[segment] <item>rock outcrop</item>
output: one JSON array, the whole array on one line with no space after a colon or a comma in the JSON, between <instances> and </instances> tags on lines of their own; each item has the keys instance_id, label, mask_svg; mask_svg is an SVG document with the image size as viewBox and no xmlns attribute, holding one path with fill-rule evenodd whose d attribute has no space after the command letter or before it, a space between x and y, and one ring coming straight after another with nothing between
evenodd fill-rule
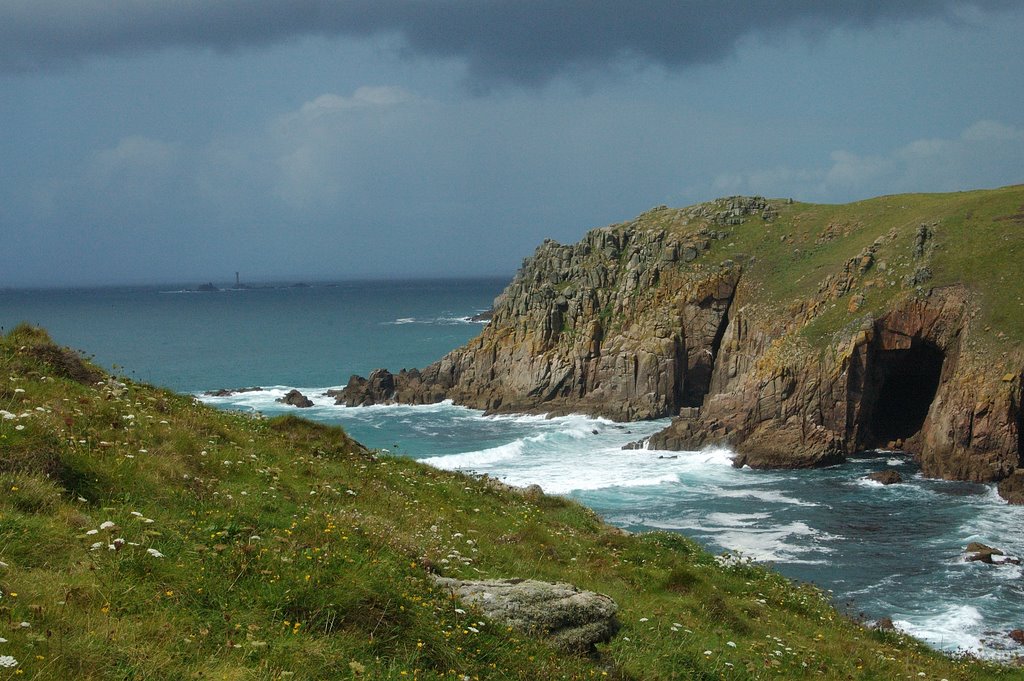
<instances>
[{"instance_id":1,"label":"rock outcrop","mask_svg":"<svg viewBox=\"0 0 1024 681\"><path fill-rule=\"evenodd\" d=\"M297 389L292 389L282 397L275 400L277 402L300 408L308 408L314 406L314 403Z\"/></svg>"},{"instance_id":2,"label":"rock outcrop","mask_svg":"<svg viewBox=\"0 0 1024 681\"><path fill-rule=\"evenodd\" d=\"M1013 474L1000 481L998 488L999 494L1005 499L1011 503L1016 504L1024 504L1024 469L1017 469Z\"/></svg>"},{"instance_id":3,"label":"rock outcrop","mask_svg":"<svg viewBox=\"0 0 1024 681\"><path fill-rule=\"evenodd\" d=\"M652 448L689 450L722 443L736 450L736 466L802 468L837 464L856 451L898 447L919 462L926 476L977 481L1005 481L1000 490L1008 499L1021 501L1024 437L1024 303L1014 280L1012 248L1024 248L1024 187L942 196L908 214L910 199L887 197L849 206L814 206L738 196L683 209L655 208L632 221L594 230L573 246L544 242L494 303L492 319L478 337L423 370L374 371L367 380L354 375L336 400L349 405L435 402L443 399L492 412L583 412L624 421L673 416L672 424L649 440Z\"/></svg>"},{"instance_id":4,"label":"rock outcrop","mask_svg":"<svg viewBox=\"0 0 1024 681\"><path fill-rule=\"evenodd\" d=\"M678 230L708 209L701 207L691 215L660 208L630 223L592 231L580 243L568 247L546 240L493 305L493 318L478 338L423 370L374 371L367 380L354 375L337 401L350 406L396 402L416 404L448 400L493 412L545 412L554 414L581 411L620 420L648 419L674 415L683 407L699 406L708 388L715 358L743 266L733 260L713 262L706 253L728 233L703 225L695 230ZM771 214L762 198L734 202L712 213L712 219L727 223L753 211ZM640 229L651 222L663 224L659 229Z\"/></svg>"},{"instance_id":5,"label":"rock outcrop","mask_svg":"<svg viewBox=\"0 0 1024 681\"><path fill-rule=\"evenodd\" d=\"M608 596L590 591L583 591L570 584L517 579L472 581L435 577L435 584L447 589L463 602L477 608L487 617L495 622L524 634L544 637L566 652L585 654L593 652L596 644L609 642L619 629L616 603Z\"/></svg>"},{"instance_id":6,"label":"rock outcrop","mask_svg":"<svg viewBox=\"0 0 1024 681\"><path fill-rule=\"evenodd\" d=\"M885 470L873 472L867 475L867 479L877 482L883 485L899 484L903 482L902 476L896 471L892 469L887 469Z\"/></svg>"}]
</instances>

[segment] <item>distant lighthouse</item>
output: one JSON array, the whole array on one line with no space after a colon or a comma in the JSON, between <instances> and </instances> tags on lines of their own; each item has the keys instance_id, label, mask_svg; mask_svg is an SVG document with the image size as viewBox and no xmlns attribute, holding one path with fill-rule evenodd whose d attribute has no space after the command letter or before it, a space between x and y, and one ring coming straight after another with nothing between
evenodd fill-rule
<instances>
[{"instance_id":1,"label":"distant lighthouse","mask_svg":"<svg viewBox=\"0 0 1024 681\"><path fill-rule=\"evenodd\" d=\"M236 288L240 288L240 283L239 272L236 271Z\"/></svg>"}]
</instances>

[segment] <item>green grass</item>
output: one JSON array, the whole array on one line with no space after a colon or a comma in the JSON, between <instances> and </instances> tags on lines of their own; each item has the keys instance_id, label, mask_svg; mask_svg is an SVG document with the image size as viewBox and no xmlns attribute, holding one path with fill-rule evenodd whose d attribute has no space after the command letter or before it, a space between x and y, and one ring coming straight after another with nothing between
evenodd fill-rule
<instances>
[{"instance_id":1,"label":"green grass","mask_svg":"<svg viewBox=\"0 0 1024 681\"><path fill-rule=\"evenodd\" d=\"M0 654L17 658L18 668L0 670L0 679L312 679L316 678L519 679L769 679L1024 678L1020 670L943 656L901 635L869 631L837 614L823 594L811 586L797 586L760 566L735 561L725 566L683 536L666 533L625 536L576 503L557 497L528 498L485 481L365 450L340 430L288 416L269 420L211 410L189 397L126 381L120 384L55 346L38 330L20 326L0 341L0 407L15 418L0 418L0 632ZM519 577L566 581L613 596L621 608L622 632L594 658L571 657L468 612L432 586L428 571L456 577Z\"/></svg>"}]
</instances>

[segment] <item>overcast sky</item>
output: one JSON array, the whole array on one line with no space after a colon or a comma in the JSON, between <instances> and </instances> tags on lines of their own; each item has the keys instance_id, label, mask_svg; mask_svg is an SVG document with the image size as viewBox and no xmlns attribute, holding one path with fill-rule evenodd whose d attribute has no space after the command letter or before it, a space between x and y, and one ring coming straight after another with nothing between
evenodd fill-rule
<instances>
[{"instance_id":1,"label":"overcast sky","mask_svg":"<svg viewBox=\"0 0 1024 681\"><path fill-rule=\"evenodd\" d=\"M237 269L249 281L508 274L545 238L576 242L587 229L632 217L656 204L685 205L730 194L758 194L821 202L845 202L887 193L994 187L1024 182L1024 3L1008 0L640 0L4 0L0 5L0 286L227 281Z\"/></svg>"}]
</instances>

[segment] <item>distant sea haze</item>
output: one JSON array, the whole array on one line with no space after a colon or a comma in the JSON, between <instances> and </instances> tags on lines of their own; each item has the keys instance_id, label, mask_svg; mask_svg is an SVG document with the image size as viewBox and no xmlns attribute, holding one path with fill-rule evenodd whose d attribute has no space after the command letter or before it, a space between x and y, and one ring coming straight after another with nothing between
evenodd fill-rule
<instances>
[{"instance_id":1,"label":"distant sea haze","mask_svg":"<svg viewBox=\"0 0 1024 681\"><path fill-rule=\"evenodd\" d=\"M490 417L452 404L344 408L323 393L345 383L352 372L365 375L374 368L421 368L477 335L482 326L470 318L489 308L506 279L408 282L354 282L328 286L270 288L185 295L168 292L176 287L0 292L0 326L7 330L23 320L46 327L57 342L87 351L99 363L131 377L196 395L216 407L271 413L289 412L343 426L359 441L444 468L486 473L517 485L538 484L551 493L569 495L594 508L610 522L634 531L661 529L688 534L715 551L730 551L770 563L786 575L833 590L837 605L868 618L891 617L899 627L944 650L966 649L992 658L1007 654L1002 645L1024 610L1024 581L1021 566L995 566L963 561L968 542L981 541L1016 556L1024 555L1024 534L1008 529L1024 527L1024 507L1008 507L988 485L924 479L910 460L892 454L814 471L756 471L732 468L730 451L672 452L621 449L622 445L652 435L666 422L617 423L584 415L553 418L511 415ZM315 406L300 410L274 401L295 387L311 398ZM886 468L898 469L906 484L883 486L867 479L868 473ZM208 390L257 386L260 390L213 398L203 395Z\"/></svg>"}]
</instances>

